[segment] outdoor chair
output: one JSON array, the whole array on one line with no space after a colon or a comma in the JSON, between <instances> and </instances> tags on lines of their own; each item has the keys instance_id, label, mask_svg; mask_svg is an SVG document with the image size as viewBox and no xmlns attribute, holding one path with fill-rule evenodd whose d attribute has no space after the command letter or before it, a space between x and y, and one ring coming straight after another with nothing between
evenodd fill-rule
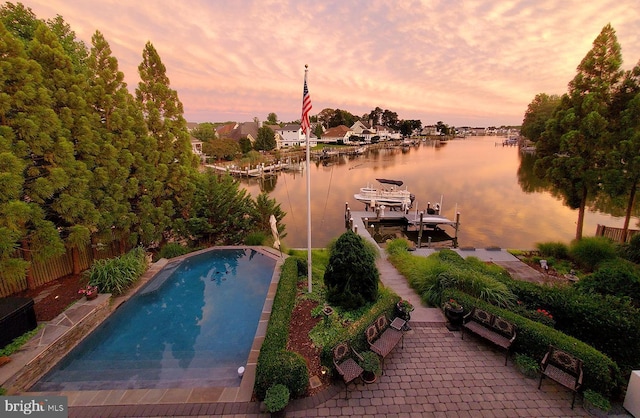
<instances>
[{"instance_id":1,"label":"outdoor chair","mask_svg":"<svg viewBox=\"0 0 640 418\"><path fill-rule=\"evenodd\" d=\"M343 379L345 386L345 399L348 399L348 384L361 376L364 370L355 359L362 360L360 356L356 351L349 347L348 343L344 342L334 347L333 352L333 363L337 371Z\"/></svg>"},{"instance_id":2,"label":"outdoor chair","mask_svg":"<svg viewBox=\"0 0 640 418\"><path fill-rule=\"evenodd\" d=\"M577 392L582 387L583 373L583 361L570 354L555 347L550 345L548 351L545 355L541 363L541 374L538 389L540 389L543 378L547 377L559 383L573 392L573 397L571 407L573 409Z\"/></svg>"}]
</instances>

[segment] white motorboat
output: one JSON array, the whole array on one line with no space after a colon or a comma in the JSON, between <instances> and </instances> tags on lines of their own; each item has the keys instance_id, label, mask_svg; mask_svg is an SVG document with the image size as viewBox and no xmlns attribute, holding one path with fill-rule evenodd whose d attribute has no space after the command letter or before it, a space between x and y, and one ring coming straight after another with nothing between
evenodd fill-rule
<instances>
[{"instance_id":1,"label":"white motorboat","mask_svg":"<svg viewBox=\"0 0 640 418\"><path fill-rule=\"evenodd\" d=\"M365 204L367 209L370 207L383 206L391 208L400 208L403 210L410 209L416 197L405 188L399 189L404 183L398 180L380 179L376 179L381 185L381 187L374 187L370 185L360 188L360 192L354 195L355 199Z\"/></svg>"}]
</instances>

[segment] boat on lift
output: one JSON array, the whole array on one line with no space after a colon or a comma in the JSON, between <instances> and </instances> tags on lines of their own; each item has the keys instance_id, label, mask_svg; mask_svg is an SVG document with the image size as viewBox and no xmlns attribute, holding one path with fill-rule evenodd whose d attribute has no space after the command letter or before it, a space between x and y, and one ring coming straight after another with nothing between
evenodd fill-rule
<instances>
[{"instance_id":1,"label":"boat on lift","mask_svg":"<svg viewBox=\"0 0 640 418\"><path fill-rule=\"evenodd\" d=\"M360 188L360 192L354 195L355 199L365 204L366 210L380 206L384 206L393 209L398 208L406 210L411 208L416 197L405 188L399 189L403 184L401 180L379 179L375 179L380 183L380 187L375 187L371 185Z\"/></svg>"}]
</instances>

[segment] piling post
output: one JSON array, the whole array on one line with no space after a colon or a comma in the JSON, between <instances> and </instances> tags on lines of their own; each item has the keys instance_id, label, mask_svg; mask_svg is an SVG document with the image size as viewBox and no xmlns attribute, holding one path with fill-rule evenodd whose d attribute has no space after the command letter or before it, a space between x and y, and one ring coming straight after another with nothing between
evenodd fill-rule
<instances>
[{"instance_id":1,"label":"piling post","mask_svg":"<svg viewBox=\"0 0 640 418\"><path fill-rule=\"evenodd\" d=\"M353 219L352 216L349 220L349 229L353 230Z\"/></svg>"},{"instance_id":2,"label":"piling post","mask_svg":"<svg viewBox=\"0 0 640 418\"><path fill-rule=\"evenodd\" d=\"M421 243L423 227L423 221L424 211L421 211L420 214L419 229L418 234L417 247L419 248L421 247Z\"/></svg>"},{"instance_id":3,"label":"piling post","mask_svg":"<svg viewBox=\"0 0 640 418\"><path fill-rule=\"evenodd\" d=\"M355 224L353 229L356 234L358 233L358 229L357 224L356 226Z\"/></svg>"},{"instance_id":4,"label":"piling post","mask_svg":"<svg viewBox=\"0 0 640 418\"><path fill-rule=\"evenodd\" d=\"M364 221L365 228L368 228L368 217L366 217L365 216Z\"/></svg>"},{"instance_id":5,"label":"piling post","mask_svg":"<svg viewBox=\"0 0 640 418\"><path fill-rule=\"evenodd\" d=\"M455 233L455 237L457 243L458 234L458 230L460 222L460 212L457 212L456 215L456 220Z\"/></svg>"},{"instance_id":6,"label":"piling post","mask_svg":"<svg viewBox=\"0 0 640 418\"><path fill-rule=\"evenodd\" d=\"M431 248L431 244L432 238L431 236L428 236L428 241L427 248Z\"/></svg>"}]
</instances>

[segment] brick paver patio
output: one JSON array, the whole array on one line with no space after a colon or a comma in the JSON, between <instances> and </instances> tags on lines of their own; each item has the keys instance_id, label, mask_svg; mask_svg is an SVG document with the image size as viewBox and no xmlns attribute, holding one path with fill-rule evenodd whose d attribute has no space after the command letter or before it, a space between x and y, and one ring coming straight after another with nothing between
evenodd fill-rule
<instances>
[{"instance_id":1,"label":"brick paver patio","mask_svg":"<svg viewBox=\"0 0 640 418\"><path fill-rule=\"evenodd\" d=\"M583 417L588 415L581 406L581 397L576 402L575 410L571 410L571 392L551 381L544 380L541 390L537 390L537 380L524 378L511 363L504 367L504 353L472 335L461 340L459 332L449 332L442 323L412 323L412 330L405 335L404 347L397 347L385 363L385 372L375 383L366 385L360 382L349 387L349 398L344 400L344 385L338 384L315 397L293 401L286 409L286 417L525 417ZM71 408L69 417L150 416L190 416L269 417L267 413L261 413L258 402L248 403L170 404L88 407Z\"/></svg>"}]
</instances>

